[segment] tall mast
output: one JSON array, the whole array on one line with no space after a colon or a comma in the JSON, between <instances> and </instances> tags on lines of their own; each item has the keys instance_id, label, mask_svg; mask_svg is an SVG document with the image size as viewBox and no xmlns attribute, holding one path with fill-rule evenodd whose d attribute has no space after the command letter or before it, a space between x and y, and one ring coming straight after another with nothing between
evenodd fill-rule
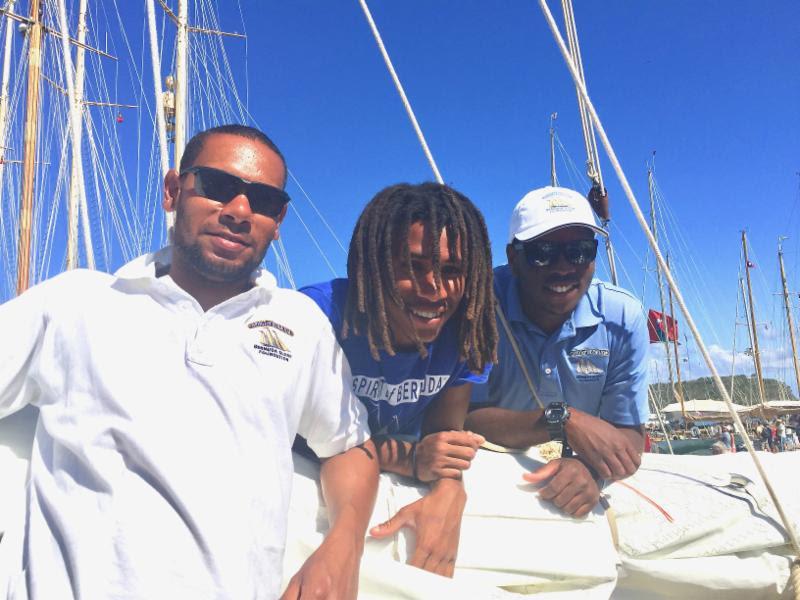
<instances>
[{"instance_id":1,"label":"tall mast","mask_svg":"<svg viewBox=\"0 0 800 600\"><path fill-rule=\"evenodd\" d=\"M19 230L17 274L17 293L21 294L29 287L30 279L31 246L35 174L36 148L38 129L40 82L42 26L40 19L40 0L30 0L30 19L27 31L29 37L27 93L23 145L22 193L19 217Z\"/></svg>"},{"instance_id":2,"label":"tall mast","mask_svg":"<svg viewBox=\"0 0 800 600\"><path fill-rule=\"evenodd\" d=\"M151 64L155 98L157 131L159 146L159 155L161 167L161 174L162 180L169 169L169 158L167 144L166 124L164 98L161 82L161 61L158 46L155 13L154 0L147 0L146 4L151 60ZM164 211L167 229L173 224L174 213ZM171 100L174 104L174 95Z\"/></svg>"},{"instance_id":3,"label":"tall mast","mask_svg":"<svg viewBox=\"0 0 800 600\"><path fill-rule=\"evenodd\" d=\"M78 43L76 53L76 64L75 75L73 80L70 40L67 22L65 0L59 0L59 18L65 75L70 106L70 132L72 152L72 159L70 167L70 177L68 210L67 269L75 269L78 265L78 233L79 215L83 226L87 266L94 269L94 260L85 194L82 167L82 129L84 105L83 97L84 79L87 0L80 0L78 24Z\"/></svg>"},{"instance_id":4,"label":"tall mast","mask_svg":"<svg viewBox=\"0 0 800 600\"><path fill-rule=\"evenodd\" d=\"M667 334L663 343L668 367L670 386L673 398L677 398L681 404L682 414L685 419L685 409L682 396L676 393L672 364L671 354L669 342L668 328L664 322L665 330ZM648 186L650 202L651 222L651 231L653 236L657 241L657 233L655 213L654 192L654 187L652 170L648 168ZM656 267L657 280L659 292L662 318L666 318L666 310L662 279L660 267L657 262Z\"/></svg>"},{"instance_id":5,"label":"tall mast","mask_svg":"<svg viewBox=\"0 0 800 600\"><path fill-rule=\"evenodd\" d=\"M188 39L188 0L179 0L177 20L176 61L175 104L174 161L175 169L179 166L185 145L187 122L188 90L187 69Z\"/></svg>"},{"instance_id":6,"label":"tall mast","mask_svg":"<svg viewBox=\"0 0 800 600\"><path fill-rule=\"evenodd\" d=\"M751 264L749 260L746 236L746 232L742 229L742 244L745 263L745 270L750 316L750 323L752 346L760 400L762 406L764 405L765 397L765 392L758 340L753 298L750 273Z\"/></svg>"},{"instance_id":7,"label":"tall mast","mask_svg":"<svg viewBox=\"0 0 800 600\"><path fill-rule=\"evenodd\" d=\"M558 186L558 182L556 172L555 149L555 121L557 118L557 113L553 112L550 117L550 127L549 131L550 137L550 160L551 186L556 187Z\"/></svg>"},{"instance_id":8,"label":"tall mast","mask_svg":"<svg viewBox=\"0 0 800 600\"><path fill-rule=\"evenodd\" d=\"M800 394L800 365L798 362L798 355L790 299L785 272L782 247L782 241L786 237L782 236L778 240L778 255L782 284L784 300L791 345L793 362L798 390Z\"/></svg>"},{"instance_id":9,"label":"tall mast","mask_svg":"<svg viewBox=\"0 0 800 600\"><path fill-rule=\"evenodd\" d=\"M3 55L2 78L0 81L0 226L3 226L4 220L4 214L2 198L3 188L2 184L4 171L6 160L5 156L7 139L8 125L9 94L10 62L14 28L12 19L7 16L5 20L5 34ZM5 8L9 11L13 11L15 0L9 0Z\"/></svg>"},{"instance_id":10,"label":"tall mast","mask_svg":"<svg viewBox=\"0 0 800 600\"><path fill-rule=\"evenodd\" d=\"M675 362L677 386L676 388L682 407L685 400L682 385L681 378L680 361L678 349L678 341L677 336L673 339L673 346ZM674 310L672 290L668 287L667 289L669 302L670 318L675 319ZM667 267L671 269L669 253L666 258Z\"/></svg>"}]
</instances>

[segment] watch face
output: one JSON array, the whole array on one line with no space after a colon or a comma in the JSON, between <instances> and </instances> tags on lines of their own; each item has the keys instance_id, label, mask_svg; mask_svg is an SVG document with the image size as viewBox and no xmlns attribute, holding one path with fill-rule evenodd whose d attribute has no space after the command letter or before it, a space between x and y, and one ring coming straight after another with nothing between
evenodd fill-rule
<instances>
[{"instance_id":1,"label":"watch face","mask_svg":"<svg viewBox=\"0 0 800 600\"><path fill-rule=\"evenodd\" d=\"M563 420L567 409L562 405L558 405L556 406L549 406L545 411L545 417L548 422L557 423Z\"/></svg>"}]
</instances>

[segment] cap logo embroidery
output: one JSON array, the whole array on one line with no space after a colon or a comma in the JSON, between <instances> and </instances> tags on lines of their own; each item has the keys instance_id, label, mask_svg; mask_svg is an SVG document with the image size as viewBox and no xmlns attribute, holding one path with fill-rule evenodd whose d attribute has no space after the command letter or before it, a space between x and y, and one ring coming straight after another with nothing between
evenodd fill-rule
<instances>
[{"instance_id":1,"label":"cap logo embroidery","mask_svg":"<svg viewBox=\"0 0 800 600\"><path fill-rule=\"evenodd\" d=\"M551 198L547 200L547 206L546 210L549 212L565 212L574 210L574 207L570 205L570 203L560 199L556 197L557 198Z\"/></svg>"}]
</instances>

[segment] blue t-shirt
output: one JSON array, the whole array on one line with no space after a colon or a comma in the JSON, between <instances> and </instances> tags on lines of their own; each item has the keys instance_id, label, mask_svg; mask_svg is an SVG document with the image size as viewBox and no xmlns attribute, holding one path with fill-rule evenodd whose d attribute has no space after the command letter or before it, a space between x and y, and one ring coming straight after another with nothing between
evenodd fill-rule
<instances>
[{"instance_id":1,"label":"blue t-shirt","mask_svg":"<svg viewBox=\"0 0 800 600\"><path fill-rule=\"evenodd\" d=\"M458 355L458 332L455 321L451 319L445 324L436 340L426 346L428 353L427 358L422 358L417 351L397 352L393 357L380 349L380 360L376 361L371 355L366 337L350 333L346 339L340 338L348 289L348 279L336 279L332 281L305 287L299 290L314 300L328 317L348 360L353 376L353 390L368 410L369 424L373 435L400 434L419 436L425 412L432 402L447 388L468 383L485 383L491 366L487 366L483 374L472 373Z\"/></svg>"},{"instance_id":2,"label":"blue t-shirt","mask_svg":"<svg viewBox=\"0 0 800 600\"><path fill-rule=\"evenodd\" d=\"M640 303L628 291L595 279L571 315L558 330L548 335L529 320L522 309L516 280L508 264L494 270L495 295L505 314L540 398L545 405L555 401L565 402L570 406L618 425L641 425L648 421L648 364L649 342L645 315ZM488 384L473 386L471 402L473 408L490 405L517 410L532 410L537 408L503 327L498 320L499 339L498 362L490 374Z\"/></svg>"}]
</instances>

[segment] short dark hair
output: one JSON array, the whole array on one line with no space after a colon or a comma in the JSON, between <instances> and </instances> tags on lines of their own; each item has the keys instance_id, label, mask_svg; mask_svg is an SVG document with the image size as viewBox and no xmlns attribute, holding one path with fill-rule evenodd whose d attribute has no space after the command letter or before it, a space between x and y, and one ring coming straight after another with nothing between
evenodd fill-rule
<instances>
[{"instance_id":1,"label":"short dark hair","mask_svg":"<svg viewBox=\"0 0 800 600\"><path fill-rule=\"evenodd\" d=\"M211 136L218 134L222 134L235 135L262 143L275 153L281 159L284 169L284 187L287 176L287 167L285 158L275 143L262 131L253 127L239 124L228 124L211 128L200 132L194 135L185 146L181 159L179 167L180 173L192 166L203 148L207 139Z\"/></svg>"},{"instance_id":2,"label":"short dark hair","mask_svg":"<svg viewBox=\"0 0 800 600\"><path fill-rule=\"evenodd\" d=\"M347 269L349 281L342 334L345 339L349 331L367 338L372 357L379 361L379 349L383 348L390 356L395 354L386 310L385 302L403 303L396 286L392 263L393 254L399 249L409 272L413 272L408 244L404 242L413 223L423 223L433 233L429 241L436 284L442 285L438 232L446 229L451 257L459 243L467 279L461 305L452 318L458 320L459 355L473 372L482 372L488 362L496 362L497 334L494 312L493 278L490 242L484 220L480 212L468 198L446 185L428 182L416 185L403 183L388 187L378 193L364 209L355 227L349 248ZM427 356L426 348L417 337L416 344L421 356Z\"/></svg>"}]
</instances>

